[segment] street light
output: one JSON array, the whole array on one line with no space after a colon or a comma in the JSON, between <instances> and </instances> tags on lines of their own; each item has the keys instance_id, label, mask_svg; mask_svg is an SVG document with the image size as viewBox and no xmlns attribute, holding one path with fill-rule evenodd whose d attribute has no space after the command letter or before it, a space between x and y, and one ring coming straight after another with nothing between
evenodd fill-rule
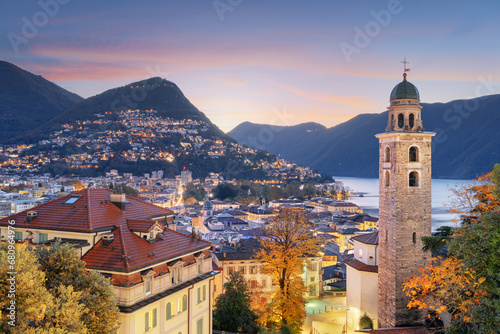
<instances>
[{"instance_id":1,"label":"street light","mask_svg":"<svg viewBox=\"0 0 500 334\"><path fill-rule=\"evenodd\" d=\"M346 309L346 316L345 329L342 333L348 334L347 333L347 311L351 310L350 309Z\"/></svg>"}]
</instances>

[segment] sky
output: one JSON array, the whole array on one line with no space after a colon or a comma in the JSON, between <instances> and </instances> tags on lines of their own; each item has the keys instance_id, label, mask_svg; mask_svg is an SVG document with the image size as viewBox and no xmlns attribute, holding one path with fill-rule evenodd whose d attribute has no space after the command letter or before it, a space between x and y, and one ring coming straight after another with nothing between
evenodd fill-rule
<instances>
[{"instance_id":1,"label":"sky","mask_svg":"<svg viewBox=\"0 0 500 334\"><path fill-rule=\"evenodd\" d=\"M378 113L387 109L391 89L402 80L404 58L409 62L408 80L418 87L422 102L443 102L500 93L500 1L360 0L188 0L97 1L93 0L20 0L1 2L0 9L0 58L47 79L85 98L112 88L150 77L159 76L176 83L190 101L225 132L244 121L278 125L291 125L307 122L316 122L330 127L346 121L361 113Z\"/></svg>"}]
</instances>

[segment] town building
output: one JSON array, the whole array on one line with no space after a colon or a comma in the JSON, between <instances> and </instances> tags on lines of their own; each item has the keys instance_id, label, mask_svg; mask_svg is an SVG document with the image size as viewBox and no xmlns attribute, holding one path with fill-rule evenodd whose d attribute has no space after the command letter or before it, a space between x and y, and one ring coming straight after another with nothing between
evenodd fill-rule
<instances>
[{"instance_id":1,"label":"town building","mask_svg":"<svg viewBox=\"0 0 500 334\"><path fill-rule=\"evenodd\" d=\"M363 314L367 314L376 326L378 319L378 246L379 232L377 231L371 233L359 235L351 238L354 245L354 254L345 260L347 281L346 282L346 307L349 311L347 317L350 328L359 329L359 320Z\"/></svg>"},{"instance_id":2,"label":"town building","mask_svg":"<svg viewBox=\"0 0 500 334\"><path fill-rule=\"evenodd\" d=\"M15 221L15 237L17 241L32 244L42 244L48 246L57 239L72 244L79 252L88 269L97 271L110 278L121 314L119 333L210 333L212 326L212 316L214 281L219 272L213 271L210 243L185 235L174 230L176 225L172 223L172 211L149 204L137 199L120 194L114 194L109 189L85 189L77 192L0 220L0 232L4 241L6 237L8 221Z\"/></svg>"}]
</instances>

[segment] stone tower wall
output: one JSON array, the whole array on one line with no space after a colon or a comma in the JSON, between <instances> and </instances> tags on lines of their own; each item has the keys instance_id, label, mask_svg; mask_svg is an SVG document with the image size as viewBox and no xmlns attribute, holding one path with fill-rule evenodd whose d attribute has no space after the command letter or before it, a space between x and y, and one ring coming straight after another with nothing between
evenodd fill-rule
<instances>
[{"instance_id":1,"label":"stone tower wall","mask_svg":"<svg viewBox=\"0 0 500 334\"><path fill-rule=\"evenodd\" d=\"M422 251L423 244L420 237L431 235L431 140L434 133L416 132L390 132L377 135L379 142L380 167L379 172L379 228L380 232L379 241L379 322L381 327L388 327L417 324L422 322L419 312L407 308L407 300L402 289L403 281L417 273L419 268L425 266L426 256ZM418 186L414 187L409 187L409 174L412 170L419 173ZM418 162L409 162L409 149L412 145L418 148ZM387 145L390 149L390 161L386 162L385 152ZM386 172L390 173L389 183L386 187Z\"/></svg>"}]
</instances>

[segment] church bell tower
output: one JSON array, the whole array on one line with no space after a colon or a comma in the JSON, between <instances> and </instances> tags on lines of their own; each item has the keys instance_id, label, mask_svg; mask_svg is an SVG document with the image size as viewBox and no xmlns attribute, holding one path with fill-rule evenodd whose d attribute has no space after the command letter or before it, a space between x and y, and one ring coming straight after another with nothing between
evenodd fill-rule
<instances>
[{"instance_id":1,"label":"church bell tower","mask_svg":"<svg viewBox=\"0 0 500 334\"><path fill-rule=\"evenodd\" d=\"M416 87L407 80L406 59L403 80L391 91L387 126L384 133L375 135L379 140L379 215L378 310L380 328L419 324L422 319L419 312L407 308L407 299L402 289L403 281L418 272L418 268L423 267L426 262L421 236L431 236L431 141L435 133L424 132L421 116L420 96Z\"/></svg>"}]
</instances>

